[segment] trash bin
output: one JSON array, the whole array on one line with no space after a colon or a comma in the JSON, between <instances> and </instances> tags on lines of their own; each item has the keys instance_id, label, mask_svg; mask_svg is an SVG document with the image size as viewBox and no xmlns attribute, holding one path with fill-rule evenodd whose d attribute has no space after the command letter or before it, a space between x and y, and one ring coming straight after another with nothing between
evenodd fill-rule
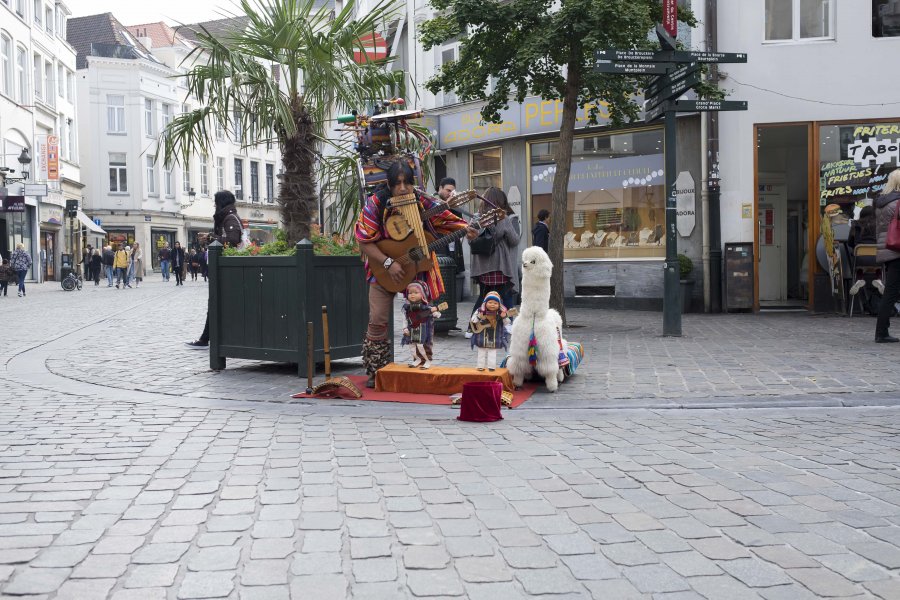
<instances>
[{"instance_id":1,"label":"trash bin","mask_svg":"<svg viewBox=\"0 0 900 600\"><path fill-rule=\"evenodd\" d=\"M442 312L442 316L435 321L435 331L446 332L457 326L458 317L457 310L456 272L457 268L456 260L452 257L446 256L438 256L438 263L445 288L445 292L435 301L435 305L445 302L448 304L448 308Z\"/></svg>"}]
</instances>

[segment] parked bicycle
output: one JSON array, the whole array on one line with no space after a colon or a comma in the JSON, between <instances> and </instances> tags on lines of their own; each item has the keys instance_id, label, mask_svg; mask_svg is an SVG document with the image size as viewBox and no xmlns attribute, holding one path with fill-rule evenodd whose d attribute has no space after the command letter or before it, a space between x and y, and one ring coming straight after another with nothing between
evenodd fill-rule
<instances>
[{"instance_id":1,"label":"parked bicycle","mask_svg":"<svg viewBox=\"0 0 900 600\"><path fill-rule=\"evenodd\" d=\"M66 291L81 290L83 286L83 282L82 277L73 271L68 274L61 282L62 289Z\"/></svg>"}]
</instances>

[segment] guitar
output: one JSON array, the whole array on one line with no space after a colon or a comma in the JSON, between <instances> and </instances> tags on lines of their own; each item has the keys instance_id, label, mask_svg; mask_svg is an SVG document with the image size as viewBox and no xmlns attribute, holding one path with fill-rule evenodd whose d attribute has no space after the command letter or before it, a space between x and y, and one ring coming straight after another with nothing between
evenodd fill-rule
<instances>
[{"instance_id":1,"label":"guitar","mask_svg":"<svg viewBox=\"0 0 900 600\"><path fill-rule=\"evenodd\" d=\"M375 242L378 248L386 255L392 258L404 268L403 279L399 282L394 282L388 270L380 263L369 262L369 267L378 283L387 291L396 293L404 290L409 283L413 281L418 273L430 270L434 265L431 257L434 250L456 240L463 238L468 231L465 227L436 239L429 233L425 234L429 245L424 248L419 246L415 236L410 236L402 240L385 239ZM504 209L493 209L479 216L476 222L469 225L478 228L490 226L506 217Z\"/></svg>"},{"instance_id":2,"label":"guitar","mask_svg":"<svg viewBox=\"0 0 900 600\"><path fill-rule=\"evenodd\" d=\"M421 217L423 221L435 216L450 208L465 204L478 197L477 191L469 190L454 195L445 202L435 198L417 189L419 195L433 200L438 203L431 208L422 212ZM385 229L390 237L394 240L398 241L406 239L414 230L404 215L396 212L385 219Z\"/></svg>"},{"instance_id":3,"label":"guitar","mask_svg":"<svg viewBox=\"0 0 900 600\"><path fill-rule=\"evenodd\" d=\"M486 319L482 319L477 322L470 323L470 329L474 335L480 333L490 326L490 322ZM513 308L508 310L507 311L507 317L516 317L518 314L518 308Z\"/></svg>"}]
</instances>

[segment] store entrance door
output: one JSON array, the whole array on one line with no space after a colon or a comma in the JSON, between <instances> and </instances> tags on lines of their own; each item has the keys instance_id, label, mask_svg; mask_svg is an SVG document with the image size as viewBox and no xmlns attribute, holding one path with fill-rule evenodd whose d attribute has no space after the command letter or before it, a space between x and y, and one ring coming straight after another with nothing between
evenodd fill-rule
<instances>
[{"instance_id":1,"label":"store entrance door","mask_svg":"<svg viewBox=\"0 0 900 600\"><path fill-rule=\"evenodd\" d=\"M809 295L809 278L806 266L808 249L809 213L808 207L809 189L809 124L757 126L757 180L755 213L757 221L756 244L758 261L758 298L760 308L805 308Z\"/></svg>"},{"instance_id":2,"label":"store entrance door","mask_svg":"<svg viewBox=\"0 0 900 600\"><path fill-rule=\"evenodd\" d=\"M44 277L44 281L56 281L55 259L55 244L56 236L55 232L41 231L41 258L43 263Z\"/></svg>"}]
</instances>

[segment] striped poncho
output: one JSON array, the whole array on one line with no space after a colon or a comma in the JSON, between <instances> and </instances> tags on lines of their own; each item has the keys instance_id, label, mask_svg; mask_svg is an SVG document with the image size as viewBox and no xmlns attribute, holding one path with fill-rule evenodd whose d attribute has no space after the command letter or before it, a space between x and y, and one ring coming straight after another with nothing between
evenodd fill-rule
<instances>
[{"instance_id":1,"label":"striped poncho","mask_svg":"<svg viewBox=\"0 0 900 600\"><path fill-rule=\"evenodd\" d=\"M368 198L355 226L355 236L359 243L373 243L389 237L383 223L384 212L384 201L380 194L376 193ZM467 223L447 209L425 222L427 230L437 237L445 235L467 226ZM422 281L428 288L428 298L437 298L445 291L436 256L432 253L433 266L429 271L418 274L417 280ZM434 202L424 197L418 197L424 211L434 207ZM366 276L370 284L376 282L366 258Z\"/></svg>"}]
</instances>

